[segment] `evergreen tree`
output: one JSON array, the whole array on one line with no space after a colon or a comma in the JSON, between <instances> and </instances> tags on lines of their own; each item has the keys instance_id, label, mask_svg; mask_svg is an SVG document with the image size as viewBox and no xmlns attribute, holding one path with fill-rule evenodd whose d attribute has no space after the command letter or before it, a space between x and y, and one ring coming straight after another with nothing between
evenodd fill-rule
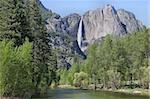
<instances>
[{"instance_id":1,"label":"evergreen tree","mask_svg":"<svg viewBox=\"0 0 150 99\"><path fill-rule=\"evenodd\" d=\"M26 9L24 0L1 0L0 3L0 23L1 21L0 28L0 37L1 41L3 39L13 39L13 40L17 46L23 44L23 41L24 43L26 33L30 32L29 31L29 27L28 22L26 15Z\"/></svg>"},{"instance_id":2,"label":"evergreen tree","mask_svg":"<svg viewBox=\"0 0 150 99\"><path fill-rule=\"evenodd\" d=\"M0 24L1 22L0 27L0 36L1 40L5 38L10 39L14 38L12 37L16 37L20 36L16 33L16 31L15 27L20 23L16 22L14 21L16 21L15 18L16 13L14 11L15 7L14 2L15 4L14 0L1 0L0 3L0 7L1 5L0 10Z\"/></svg>"},{"instance_id":3,"label":"evergreen tree","mask_svg":"<svg viewBox=\"0 0 150 99\"><path fill-rule=\"evenodd\" d=\"M35 86L36 91L45 92L47 87L51 84L52 80L57 81L58 79L56 72L57 68L57 60L56 53L49 44L51 36L47 33L44 21L42 19L40 11L38 4L38 0L0 0L0 23L1 21L0 28L0 40L6 39L7 40L12 40L14 43L14 47L24 45L25 38L28 37L30 42L33 42L32 54L32 64L28 65L32 67L32 83L34 83L34 88ZM11 78L8 85L12 87L13 88L7 87L11 89L7 91L6 93L7 89L8 88L4 87L2 89L4 93L1 94L12 95L17 96L23 94L18 91L25 90L21 92L24 92L27 88L27 91L29 87L25 85L27 84L28 86L28 82L24 83L24 79L27 72L22 70L22 72L21 71L21 69L27 70L21 67L15 67L18 69L14 69L16 74L17 75L13 75L15 81L14 82ZM17 60L18 64L17 66L21 65L23 66L27 63L23 63L24 60ZM23 53L19 48L16 53L22 54L19 51ZM10 73L14 72L12 68L12 71L9 71L5 73ZM30 62L31 60L25 60L26 62ZM24 57L18 56L22 59ZM28 72L29 73L31 68L30 67ZM24 72L23 73L22 76L20 73ZM6 88L6 91L3 89L4 88ZM26 86L26 89L23 87ZM13 67L14 66L10 67L13 68ZM6 79L5 76L4 79ZM12 77L7 77L10 78Z\"/></svg>"},{"instance_id":4,"label":"evergreen tree","mask_svg":"<svg viewBox=\"0 0 150 99\"><path fill-rule=\"evenodd\" d=\"M36 91L41 90L46 90L51 81L51 76L48 76L53 72L55 72L55 70L53 69L57 68L54 66L58 63L55 62L56 60L55 56L53 55L51 46L49 44L50 41L49 38L50 37L47 32L43 21L41 15L37 1L38 0L30 0L29 5L30 19L31 25L30 23L32 37L33 39L33 63L34 67L33 74L33 81L35 85ZM55 67L56 68L51 69L51 67Z\"/></svg>"}]
</instances>

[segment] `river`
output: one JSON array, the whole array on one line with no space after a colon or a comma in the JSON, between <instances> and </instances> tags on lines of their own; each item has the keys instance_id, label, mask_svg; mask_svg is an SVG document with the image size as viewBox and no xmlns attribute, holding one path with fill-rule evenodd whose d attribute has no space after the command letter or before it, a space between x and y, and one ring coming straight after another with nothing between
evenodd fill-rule
<instances>
[{"instance_id":1,"label":"river","mask_svg":"<svg viewBox=\"0 0 150 99\"><path fill-rule=\"evenodd\" d=\"M99 91L84 90L70 89L52 89L48 91L48 95L42 98L43 97L33 98L34 99L149 99L148 97L144 97L138 96L128 95L120 93L109 92Z\"/></svg>"}]
</instances>

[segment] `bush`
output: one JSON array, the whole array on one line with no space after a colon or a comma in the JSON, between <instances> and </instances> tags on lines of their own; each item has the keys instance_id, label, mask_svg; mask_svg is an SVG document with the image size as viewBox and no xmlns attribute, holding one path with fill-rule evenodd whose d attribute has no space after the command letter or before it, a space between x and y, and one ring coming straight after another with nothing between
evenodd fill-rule
<instances>
[{"instance_id":1,"label":"bush","mask_svg":"<svg viewBox=\"0 0 150 99\"><path fill-rule=\"evenodd\" d=\"M80 71L82 72L76 73L74 75L74 80L73 80L75 87L78 87L83 88L87 87L89 82L88 75L87 73Z\"/></svg>"},{"instance_id":2,"label":"bush","mask_svg":"<svg viewBox=\"0 0 150 99\"><path fill-rule=\"evenodd\" d=\"M32 67L30 63L31 59L31 52L32 44L28 43L30 42L25 42L22 46L18 47L13 47L13 42L4 40L0 42L0 95L3 96L24 96L25 93L31 91L32 84L32 80L31 71Z\"/></svg>"},{"instance_id":3,"label":"bush","mask_svg":"<svg viewBox=\"0 0 150 99\"><path fill-rule=\"evenodd\" d=\"M150 66L148 67L140 67L139 70L138 75L139 73L139 80L141 81L139 81L141 86L144 88L147 88L148 90L149 86L149 76Z\"/></svg>"},{"instance_id":4,"label":"bush","mask_svg":"<svg viewBox=\"0 0 150 99\"><path fill-rule=\"evenodd\" d=\"M121 85L121 74L118 72L114 70L108 70L107 72L108 80L108 84L107 82L108 86L109 87L113 89L118 89Z\"/></svg>"}]
</instances>

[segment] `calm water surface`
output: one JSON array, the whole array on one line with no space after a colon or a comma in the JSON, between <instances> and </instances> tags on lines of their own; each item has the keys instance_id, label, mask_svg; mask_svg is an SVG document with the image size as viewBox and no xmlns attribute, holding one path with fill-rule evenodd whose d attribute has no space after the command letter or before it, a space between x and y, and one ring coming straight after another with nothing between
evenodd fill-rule
<instances>
[{"instance_id":1,"label":"calm water surface","mask_svg":"<svg viewBox=\"0 0 150 99\"><path fill-rule=\"evenodd\" d=\"M135 96L122 94L120 93L107 92L99 91L95 91L83 90L67 89L52 89L54 90L49 90L48 94L49 95L42 98L41 97L35 98L33 99L150 99L147 97Z\"/></svg>"}]
</instances>

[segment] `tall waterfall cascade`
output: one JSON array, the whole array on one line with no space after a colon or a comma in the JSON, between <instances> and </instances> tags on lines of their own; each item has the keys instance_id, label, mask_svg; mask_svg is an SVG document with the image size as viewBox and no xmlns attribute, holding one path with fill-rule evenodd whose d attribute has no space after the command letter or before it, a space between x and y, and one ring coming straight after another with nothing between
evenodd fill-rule
<instances>
[{"instance_id":1,"label":"tall waterfall cascade","mask_svg":"<svg viewBox=\"0 0 150 99\"><path fill-rule=\"evenodd\" d=\"M81 17L78 30L77 37L78 46L81 48L82 44L82 27L83 23L82 25L83 18Z\"/></svg>"}]
</instances>

